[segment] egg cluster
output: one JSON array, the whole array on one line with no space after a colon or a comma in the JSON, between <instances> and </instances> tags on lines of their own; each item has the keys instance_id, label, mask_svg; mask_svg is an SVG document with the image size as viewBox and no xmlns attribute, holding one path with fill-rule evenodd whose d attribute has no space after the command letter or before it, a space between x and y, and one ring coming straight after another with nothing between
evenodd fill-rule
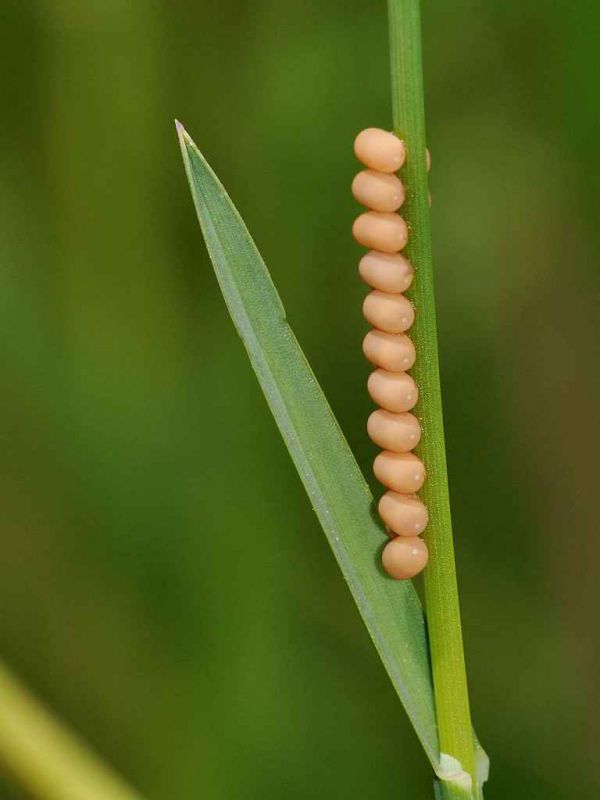
<instances>
[{"instance_id":1,"label":"egg cluster","mask_svg":"<svg viewBox=\"0 0 600 800\"><path fill-rule=\"evenodd\" d=\"M421 438L420 422L411 412L418 400L418 388L408 371L413 365L416 357L414 345L407 333L414 321L415 309L403 293L409 288L413 278L413 267L401 253L408 240L407 224L397 212L404 200L404 186L395 173L403 166L406 154L403 142L392 133L371 127L359 133L354 144L355 154L366 168L357 174L352 184L352 192L357 201L368 209L354 221L353 234L358 243L370 249L359 263L359 275L372 289L364 301L363 314L372 328L363 340L363 353L375 367L368 380L368 393L379 408L369 416L367 427L371 440L383 449L374 460L374 474L387 490L378 503L379 513L391 537L382 554L383 566L391 577L401 579L413 577L425 567L428 557L427 544L419 537L428 524L428 510L416 495L426 479L424 464L412 451Z\"/></svg>"}]
</instances>

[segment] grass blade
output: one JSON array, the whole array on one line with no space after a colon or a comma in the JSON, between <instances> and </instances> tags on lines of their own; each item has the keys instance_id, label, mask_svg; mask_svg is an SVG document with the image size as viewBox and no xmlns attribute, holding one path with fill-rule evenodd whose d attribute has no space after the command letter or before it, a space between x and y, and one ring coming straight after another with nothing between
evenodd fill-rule
<instances>
[{"instance_id":1,"label":"grass blade","mask_svg":"<svg viewBox=\"0 0 600 800\"><path fill-rule=\"evenodd\" d=\"M364 621L390 677L434 769L439 770L439 751L423 611L411 582L397 582L385 577L380 568L379 550L387 538L374 513L372 496L336 420L286 319L284 309L262 259L244 223L222 185L179 122L177 126L185 166L198 217L222 292L271 410Z\"/></svg>"},{"instance_id":2,"label":"grass blade","mask_svg":"<svg viewBox=\"0 0 600 800\"><path fill-rule=\"evenodd\" d=\"M50 714L20 683L0 661L0 760L17 783L26 791L28 797L44 800L142 800L141 796L105 764L83 742L78 736Z\"/></svg>"}]
</instances>

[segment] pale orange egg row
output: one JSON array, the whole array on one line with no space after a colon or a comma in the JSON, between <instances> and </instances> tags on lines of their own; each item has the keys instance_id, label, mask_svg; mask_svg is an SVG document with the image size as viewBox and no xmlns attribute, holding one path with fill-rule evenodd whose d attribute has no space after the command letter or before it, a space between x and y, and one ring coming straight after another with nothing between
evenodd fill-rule
<instances>
[{"instance_id":1,"label":"pale orange egg row","mask_svg":"<svg viewBox=\"0 0 600 800\"><path fill-rule=\"evenodd\" d=\"M404 200L404 188L396 173L404 163L406 156L404 143L391 132L370 127L359 134L354 143L355 155L367 168L356 175L352 185L352 194L367 210L354 221L353 234L358 243L371 249L359 263L359 275L373 289L363 303L363 315L373 328L363 340L363 353L376 368L369 377L367 387L372 400L380 407L370 415L367 425L368 433L373 442L384 449L374 460L374 475L388 490L379 500L378 511L392 538L382 553L383 566L390 576L397 579L410 578L422 571L428 560L427 546L420 537L428 523L428 510L416 495L426 480L425 467L419 458L411 452L421 438L420 423L411 412L418 400L418 387L407 371L413 366L416 356L414 345L406 333L414 323L415 311L411 303L402 293L408 289L413 279L413 268L401 251L408 241L408 227L397 212Z\"/></svg>"}]
</instances>

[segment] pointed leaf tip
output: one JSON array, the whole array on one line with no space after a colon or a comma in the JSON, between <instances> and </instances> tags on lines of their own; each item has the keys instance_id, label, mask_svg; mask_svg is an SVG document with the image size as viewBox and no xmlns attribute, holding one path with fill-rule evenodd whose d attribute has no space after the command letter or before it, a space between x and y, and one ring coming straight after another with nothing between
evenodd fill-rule
<instances>
[{"instance_id":1,"label":"pointed leaf tip","mask_svg":"<svg viewBox=\"0 0 600 800\"><path fill-rule=\"evenodd\" d=\"M186 145L186 139L190 139L183 125L179 120L175 119L175 125L180 144L182 148Z\"/></svg>"},{"instance_id":2,"label":"pointed leaf tip","mask_svg":"<svg viewBox=\"0 0 600 800\"><path fill-rule=\"evenodd\" d=\"M192 147L197 149L196 145L186 130L182 123L175 119L175 124L181 148L184 150L188 147Z\"/></svg>"}]
</instances>

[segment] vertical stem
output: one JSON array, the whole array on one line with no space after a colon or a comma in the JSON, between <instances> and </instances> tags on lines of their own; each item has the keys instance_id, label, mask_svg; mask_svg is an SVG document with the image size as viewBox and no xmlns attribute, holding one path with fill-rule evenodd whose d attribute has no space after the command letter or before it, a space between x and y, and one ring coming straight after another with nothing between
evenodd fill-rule
<instances>
[{"instance_id":1,"label":"vertical stem","mask_svg":"<svg viewBox=\"0 0 600 800\"><path fill-rule=\"evenodd\" d=\"M409 227L409 241L405 251L415 270L415 277L409 295L416 308L416 319L411 332L417 353L413 374L419 388L420 397L416 412L421 421L423 433L418 452L426 466L429 476L420 495L429 509L429 523L425 536L430 553L430 562L424 574L425 596L440 747L441 753L458 761L458 766L442 756L442 768L462 770L460 778L441 782L445 797L476 797L478 791L475 770L474 750L464 658L452 536L439 373L426 160L426 150L419 0L388 0L389 18L393 115L395 132L406 143L407 157L402 173L406 192L403 214ZM469 779L465 772L471 777L472 793L468 788Z\"/></svg>"}]
</instances>

